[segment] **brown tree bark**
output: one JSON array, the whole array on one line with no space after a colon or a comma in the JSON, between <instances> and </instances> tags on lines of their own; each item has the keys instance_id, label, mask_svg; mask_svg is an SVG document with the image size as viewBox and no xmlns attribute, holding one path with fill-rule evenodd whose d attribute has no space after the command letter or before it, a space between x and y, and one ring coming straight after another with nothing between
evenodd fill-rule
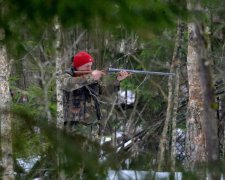
<instances>
[{"instance_id":1,"label":"brown tree bark","mask_svg":"<svg viewBox=\"0 0 225 180\"><path fill-rule=\"evenodd\" d=\"M210 163L218 160L218 122L216 116L216 108L214 94L213 86L212 81L212 77L210 69L210 60L206 55L200 59L200 83L202 91L203 105L203 116L204 122L203 120L203 125L205 136L205 140L207 157L207 161Z\"/></svg>"},{"instance_id":2,"label":"brown tree bark","mask_svg":"<svg viewBox=\"0 0 225 180\"><path fill-rule=\"evenodd\" d=\"M199 26L194 23L188 23L189 39L188 43L187 64L188 81L189 89L189 93L188 112L187 119L186 150L186 161L188 167L193 168L197 162L205 162L206 158L205 149L205 139L203 131L203 102L201 89L200 84L200 54L203 48L201 42L199 38L201 38L199 32L201 31Z\"/></svg>"},{"instance_id":3,"label":"brown tree bark","mask_svg":"<svg viewBox=\"0 0 225 180\"><path fill-rule=\"evenodd\" d=\"M217 160L218 156L217 122L214 110L212 109L214 101L213 95L212 86L211 74L209 70L210 63L207 54L207 47L206 40L204 34L204 25L200 20L196 19L191 21L188 25L189 35L188 44L187 65L189 92L188 112L187 121L186 148L186 166L192 169L199 163L208 162L212 161ZM201 7L198 1L194 3L188 3L189 10L194 11L202 11Z\"/></svg>"}]
</instances>

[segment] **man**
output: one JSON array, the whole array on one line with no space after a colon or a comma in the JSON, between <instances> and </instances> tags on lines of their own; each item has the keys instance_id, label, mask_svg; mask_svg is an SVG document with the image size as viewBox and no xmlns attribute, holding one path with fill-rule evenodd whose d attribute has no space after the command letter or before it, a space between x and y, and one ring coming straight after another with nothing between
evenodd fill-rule
<instances>
[{"instance_id":1,"label":"man","mask_svg":"<svg viewBox=\"0 0 225 180\"><path fill-rule=\"evenodd\" d=\"M78 53L72 57L72 66L70 70L66 71L62 78L62 83L64 94L63 102L64 108L64 124L67 130L82 133L94 134L99 133L99 122L102 118L100 107L100 97L105 95L107 97L117 91L118 91L120 82L121 81L129 76L129 73L125 72L126 71L119 72L115 78L110 80L109 76L106 76L105 72L98 70L92 70L92 67L94 60L92 56L86 52L83 51ZM88 133L91 131L93 133Z\"/></svg>"}]
</instances>

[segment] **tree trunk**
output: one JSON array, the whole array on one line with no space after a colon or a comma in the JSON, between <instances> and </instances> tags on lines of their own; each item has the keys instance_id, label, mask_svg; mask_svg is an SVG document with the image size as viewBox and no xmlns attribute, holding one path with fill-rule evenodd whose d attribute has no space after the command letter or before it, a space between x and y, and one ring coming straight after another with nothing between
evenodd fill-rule
<instances>
[{"instance_id":1,"label":"tree trunk","mask_svg":"<svg viewBox=\"0 0 225 180\"><path fill-rule=\"evenodd\" d=\"M168 99L168 103L166 117L164 124L164 125L161 137L159 146L158 163L158 171L162 171L163 167L162 167L165 162L165 153L167 146L166 148L167 139L168 141L167 135L169 127L169 124L171 120L173 107L173 101L174 93L173 95L174 83L174 79L171 75L169 78L168 86L169 90Z\"/></svg>"},{"instance_id":2,"label":"tree trunk","mask_svg":"<svg viewBox=\"0 0 225 180\"><path fill-rule=\"evenodd\" d=\"M203 105L203 116L204 122L203 120L203 125L205 136L205 140L207 156L207 160L209 163L214 162L218 160L218 122L216 118L216 108L212 80L210 68L210 61L205 53L205 56L204 53L202 57L200 60L200 83L202 91Z\"/></svg>"},{"instance_id":3,"label":"tree trunk","mask_svg":"<svg viewBox=\"0 0 225 180\"><path fill-rule=\"evenodd\" d=\"M180 23L178 23L177 29L176 42L173 57L173 61L175 64L175 78L174 97L174 101L172 121L172 134L171 153L171 170L174 171L175 171L176 161L176 143L177 135L176 137L177 131L176 125L177 117L177 111L179 103L179 98L180 80L180 70L182 54L182 47L184 39L184 24Z\"/></svg>"},{"instance_id":4,"label":"tree trunk","mask_svg":"<svg viewBox=\"0 0 225 180\"><path fill-rule=\"evenodd\" d=\"M166 147L166 141L170 141L167 137L170 122L172 122L172 134L171 155L171 167L173 171L175 169L176 149L176 118L178 105L179 85L180 77L181 49L183 38L184 29L184 25L180 23L178 23L177 28L177 32L175 46L172 60L170 72L174 72L176 73L175 77L170 77L168 84L169 90L168 100L168 104L166 118L159 147L159 159L158 170L161 171L162 169L162 165L165 164L165 149L170 147Z\"/></svg>"},{"instance_id":5,"label":"tree trunk","mask_svg":"<svg viewBox=\"0 0 225 180\"><path fill-rule=\"evenodd\" d=\"M9 62L7 56L6 48L2 41L4 38L4 30L0 28L0 111L1 131L1 143L2 157L3 175L3 179L9 180L14 179L13 159L12 154L12 139L10 109L10 99L9 80L10 70L9 66Z\"/></svg>"},{"instance_id":6,"label":"tree trunk","mask_svg":"<svg viewBox=\"0 0 225 180\"><path fill-rule=\"evenodd\" d=\"M204 46L202 46L203 37L199 34L202 30L198 24L194 23L188 23L189 39L188 43L187 62L188 83L189 87L189 99L188 106L187 123L186 146L186 162L187 167L193 168L197 162L205 162L206 158L205 149L205 140L203 130L203 102L201 89L200 84L200 66L201 52L204 51Z\"/></svg>"},{"instance_id":7,"label":"tree trunk","mask_svg":"<svg viewBox=\"0 0 225 180\"><path fill-rule=\"evenodd\" d=\"M165 145L168 143L166 142L170 140L167 138L169 126L173 115L174 101L174 92L175 78L172 76L170 76L168 82L168 103L166 115L166 119L165 120L163 129L161 137L159 146L158 163L158 171L162 171L163 169L163 163L165 166L165 154L166 148L168 149L170 148ZM170 72L174 72L175 68L175 58L173 58L172 61L171 65Z\"/></svg>"},{"instance_id":8,"label":"tree trunk","mask_svg":"<svg viewBox=\"0 0 225 180\"><path fill-rule=\"evenodd\" d=\"M56 69L56 90L57 108L57 120L56 125L58 129L63 129L64 122L63 109L63 97L61 77L62 75L62 66L61 49L61 27L58 21L57 17L55 17L54 22L55 39L55 51ZM57 161L57 165L58 169L57 177L60 179L65 179L65 172L61 169L60 168L60 157L58 153L56 157ZM57 141L58 143L60 138L58 133L57 136L58 141ZM56 148L60 151L58 152L61 153L61 148L59 147ZM60 146L59 142L58 146Z\"/></svg>"},{"instance_id":9,"label":"tree trunk","mask_svg":"<svg viewBox=\"0 0 225 180\"><path fill-rule=\"evenodd\" d=\"M218 94L217 97L217 103L218 107L217 114L217 119L219 120L218 125L218 140L219 154L219 158L224 158L225 152L225 144L224 137L225 131L224 133L225 127L224 129L225 123L225 116L224 118L225 112L225 98L223 94L222 95ZM217 87L217 93L220 93L221 89L221 88L224 84L224 83L222 79L221 81L217 82L216 89Z\"/></svg>"},{"instance_id":10,"label":"tree trunk","mask_svg":"<svg viewBox=\"0 0 225 180\"><path fill-rule=\"evenodd\" d=\"M62 66L61 51L61 29L60 25L56 19L55 21L55 26L54 28L56 36L55 48L56 52L55 54L56 64L56 89L57 107L57 127L61 129L63 128L64 117L63 116L63 99L62 84L60 78L62 74Z\"/></svg>"},{"instance_id":11,"label":"tree trunk","mask_svg":"<svg viewBox=\"0 0 225 180\"><path fill-rule=\"evenodd\" d=\"M218 156L218 152L217 123L214 110L212 108L214 102L211 79L211 75L209 71L209 60L207 55L207 51L206 40L204 36L204 30L203 25L198 19L188 24L189 34L188 49L187 62L187 66L189 89L189 96L188 109L187 124L186 147L186 164L190 169L194 168L196 164L204 162L217 160ZM198 1L193 4L189 3L188 6L189 10L201 11L202 10Z\"/></svg>"}]
</instances>

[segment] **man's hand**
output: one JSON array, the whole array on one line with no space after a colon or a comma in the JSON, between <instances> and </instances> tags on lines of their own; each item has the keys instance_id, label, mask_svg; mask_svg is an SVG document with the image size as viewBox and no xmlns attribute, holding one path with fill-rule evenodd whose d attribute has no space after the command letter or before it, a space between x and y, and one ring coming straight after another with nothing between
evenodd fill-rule
<instances>
[{"instance_id":1,"label":"man's hand","mask_svg":"<svg viewBox=\"0 0 225 180\"><path fill-rule=\"evenodd\" d=\"M98 80L97 81L101 79L101 77L105 75L105 73L101 71L97 70L93 70L95 71L91 71L93 72L91 73L94 80Z\"/></svg>"},{"instance_id":2,"label":"man's hand","mask_svg":"<svg viewBox=\"0 0 225 180\"><path fill-rule=\"evenodd\" d=\"M130 76L131 76L131 73L129 73L125 71L120 71L117 75L117 80L120 81L124 80L125 79Z\"/></svg>"}]
</instances>

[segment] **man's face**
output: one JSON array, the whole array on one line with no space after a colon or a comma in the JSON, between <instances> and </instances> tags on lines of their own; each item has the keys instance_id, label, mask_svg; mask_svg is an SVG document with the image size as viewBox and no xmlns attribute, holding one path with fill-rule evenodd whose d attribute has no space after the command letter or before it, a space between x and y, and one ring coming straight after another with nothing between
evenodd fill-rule
<instances>
[{"instance_id":1,"label":"man's face","mask_svg":"<svg viewBox=\"0 0 225 180\"><path fill-rule=\"evenodd\" d=\"M88 63L87 63L77 68L77 71L91 71L92 69L92 64L94 63L90 62Z\"/></svg>"}]
</instances>

